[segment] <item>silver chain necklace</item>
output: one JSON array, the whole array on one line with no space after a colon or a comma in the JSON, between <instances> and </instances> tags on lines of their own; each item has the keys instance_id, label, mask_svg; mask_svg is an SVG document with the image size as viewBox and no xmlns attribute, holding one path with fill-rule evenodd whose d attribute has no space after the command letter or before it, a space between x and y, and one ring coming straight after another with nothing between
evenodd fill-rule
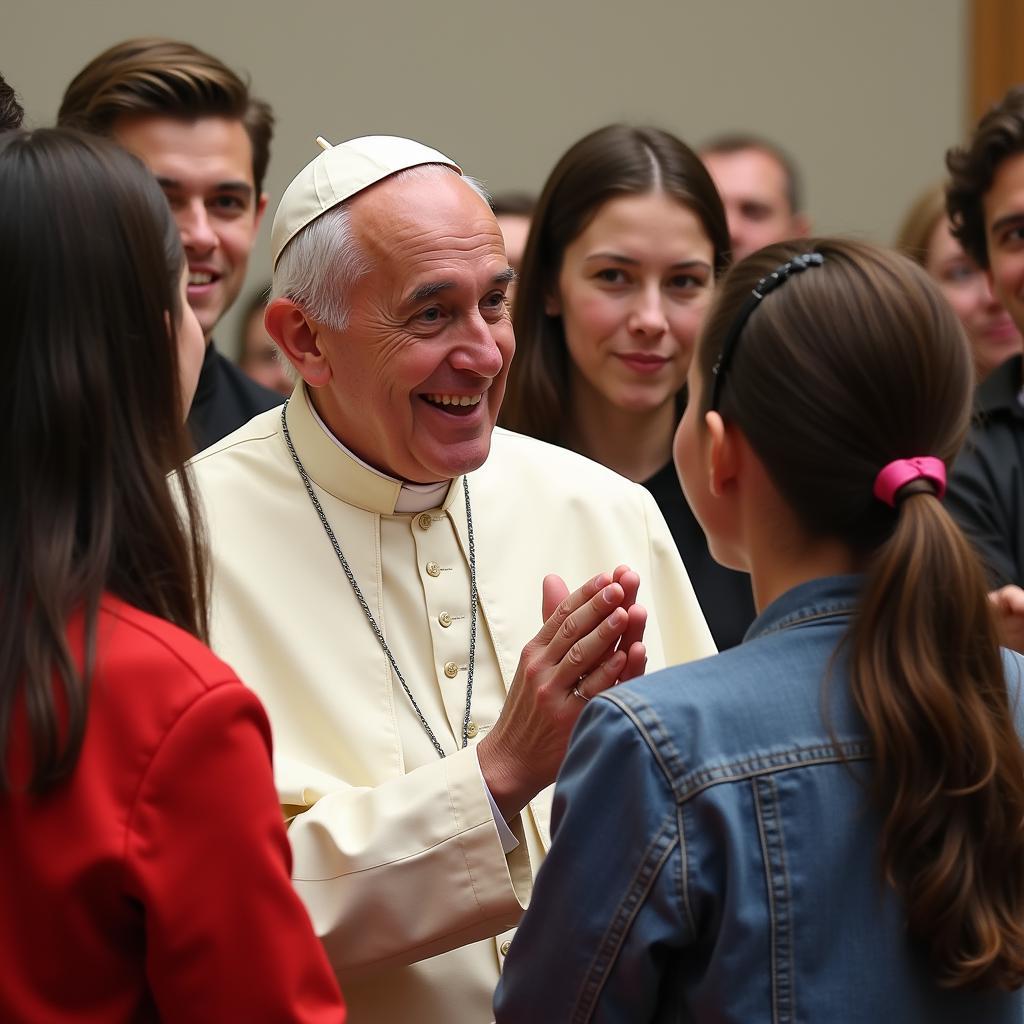
<instances>
[{"instance_id":1,"label":"silver chain necklace","mask_svg":"<svg viewBox=\"0 0 1024 1024\"><path fill-rule=\"evenodd\" d=\"M439 757L443 759L446 755L412 693L358 584L318 499L308 475L294 447L285 416L290 399L282 407L281 420L284 439L296 468L343 570L361 607L379 643L433 746ZM462 728L462 748L467 747L474 675L478 601L474 536L468 483L464 474L463 479L467 525L471 594L470 648L468 666L465 710Z\"/></svg>"}]
</instances>

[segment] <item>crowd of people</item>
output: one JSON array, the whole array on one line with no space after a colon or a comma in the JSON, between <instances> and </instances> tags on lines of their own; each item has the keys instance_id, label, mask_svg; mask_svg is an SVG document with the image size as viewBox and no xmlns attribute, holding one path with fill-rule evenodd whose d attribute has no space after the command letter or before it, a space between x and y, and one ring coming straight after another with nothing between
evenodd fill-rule
<instances>
[{"instance_id":1,"label":"crowd of people","mask_svg":"<svg viewBox=\"0 0 1024 1024\"><path fill-rule=\"evenodd\" d=\"M891 247L813 235L796 163L770 140L726 134L693 148L666 130L612 123L569 145L538 195L493 196L451 157L416 139L316 139L272 214L270 280L246 306L238 366L212 340L241 291L262 217L274 115L219 59L183 41L137 38L110 47L70 79L54 127L24 130L17 93L0 78L0 290L7 313L0 510L0 874L0 1019L15 1021L631 1022L646 1021L1020 1021L1024 1008L1024 606L1024 87L1012 89L946 157L947 177L921 194Z\"/></svg>"}]
</instances>

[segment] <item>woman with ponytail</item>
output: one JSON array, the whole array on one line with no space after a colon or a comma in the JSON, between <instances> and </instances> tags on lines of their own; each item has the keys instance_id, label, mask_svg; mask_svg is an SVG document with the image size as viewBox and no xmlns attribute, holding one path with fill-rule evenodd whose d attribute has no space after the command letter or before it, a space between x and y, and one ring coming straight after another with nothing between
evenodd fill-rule
<instances>
[{"instance_id":1,"label":"woman with ponytail","mask_svg":"<svg viewBox=\"0 0 1024 1024\"><path fill-rule=\"evenodd\" d=\"M803 241L764 248L732 269L716 297L690 371L690 401L673 449L687 498L721 564L750 572L759 613L742 645L721 655L629 683L594 699L579 720L556 788L552 847L504 969L496 1000L496 1021L880 1022L1020 1022L1024 969L1024 659L999 647L982 568L942 504L945 476L968 426L972 384L969 349L956 318L924 271L900 255L844 240Z\"/></svg>"}]
</instances>

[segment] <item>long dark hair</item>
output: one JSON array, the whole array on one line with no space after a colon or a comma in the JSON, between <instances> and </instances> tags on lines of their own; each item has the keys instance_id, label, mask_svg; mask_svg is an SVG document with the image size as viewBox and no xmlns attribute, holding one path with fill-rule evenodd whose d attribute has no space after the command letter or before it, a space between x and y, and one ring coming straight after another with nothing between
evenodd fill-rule
<instances>
[{"instance_id":1,"label":"long dark hair","mask_svg":"<svg viewBox=\"0 0 1024 1024\"><path fill-rule=\"evenodd\" d=\"M850 241L805 240L770 246L738 264L726 278L706 322L698 353L702 381L709 382L729 326L757 281L800 252L820 252L825 262L796 275L765 297L747 321L721 383L719 411L742 430L803 527L812 535L839 539L862 557L867 568L862 599L845 642L850 656L852 693L874 744L871 795L882 816L880 852L883 873L903 899L909 932L928 952L938 980L949 987L1014 988L1024 982L1024 755L1015 727L983 570L968 543L929 486L909 485L894 509L873 497L873 482L881 467L898 458L934 455L950 465L968 427L972 386L970 352L958 321L925 271L901 255ZM712 388L704 386L701 403L706 413Z\"/></svg>"},{"instance_id":2,"label":"long dark hair","mask_svg":"<svg viewBox=\"0 0 1024 1024\"><path fill-rule=\"evenodd\" d=\"M23 700L31 746L30 790L43 791L71 772L83 741L100 595L107 591L204 639L207 620L206 584L197 506L184 466L191 448L186 434L174 327L180 314L178 284L184 257L167 204L154 179L138 161L109 141L64 130L41 130L0 137L0 305L3 309L4 371L0 376L0 477L5 483L0 505L0 791L11 788L8 752L15 707ZM76 660L65 637L70 618L84 615L85 658ZM178 476L181 514L172 498L167 473Z\"/></svg>"},{"instance_id":3,"label":"long dark hair","mask_svg":"<svg viewBox=\"0 0 1024 1024\"><path fill-rule=\"evenodd\" d=\"M524 254L514 303L513 320L517 346L499 420L502 426L554 443L564 443L568 420L569 368L562 318L545 313L545 301L555 288L566 248L586 229L601 207L612 198L662 191L696 214L713 246L715 274L721 273L727 265L730 243L724 209L714 185L698 156L678 138L662 130L617 124L601 128L578 141L563 155L549 177L536 208Z\"/></svg>"}]
</instances>

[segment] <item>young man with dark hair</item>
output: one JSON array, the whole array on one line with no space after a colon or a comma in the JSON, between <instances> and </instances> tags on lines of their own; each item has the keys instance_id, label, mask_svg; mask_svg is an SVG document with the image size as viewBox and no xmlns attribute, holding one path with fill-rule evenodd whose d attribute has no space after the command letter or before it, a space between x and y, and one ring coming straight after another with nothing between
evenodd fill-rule
<instances>
[{"instance_id":1,"label":"young man with dark hair","mask_svg":"<svg viewBox=\"0 0 1024 1024\"><path fill-rule=\"evenodd\" d=\"M146 164L162 185L179 228L189 264L188 299L205 333L207 349L198 389L188 418L198 451L204 449L260 413L280 403L283 397L251 381L214 348L212 331L239 295L267 199L262 190L273 129L273 115L268 104L251 96L245 82L218 59L186 43L155 38L130 40L117 44L94 58L69 84L58 113L58 124L112 137Z\"/></svg>"},{"instance_id":2,"label":"young man with dark hair","mask_svg":"<svg viewBox=\"0 0 1024 1024\"><path fill-rule=\"evenodd\" d=\"M24 112L13 89L0 74L0 133L20 128L23 120Z\"/></svg>"},{"instance_id":3,"label":"young man with dark hair","mask_svg":"<svg viewBox=\"0 0 1024 1024\"><path fill-rule=\"evenodd\" d=\"M976 392L976 416L967 441L951 475L946 505L984 557L994 587L1024 586L1024 398L1021 354L1015 355L990 374ZM1019 327L1024 329L1024 86L1016 86L980 120L967 147L950 149L946 159L951 176L946 202L955 237L987 273L992 289Z\"/></svg>"}]
</instances>

